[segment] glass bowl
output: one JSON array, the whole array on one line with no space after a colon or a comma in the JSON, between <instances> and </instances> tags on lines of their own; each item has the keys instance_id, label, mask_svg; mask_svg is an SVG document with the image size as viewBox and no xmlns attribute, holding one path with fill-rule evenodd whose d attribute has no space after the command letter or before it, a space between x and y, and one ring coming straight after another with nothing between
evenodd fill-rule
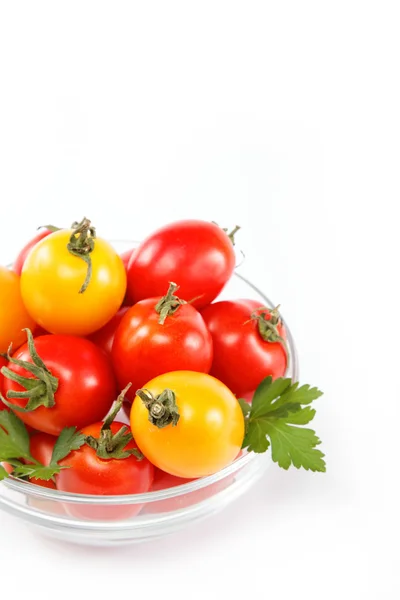
<instances>
[{"instance_id":1,"label":"glass bowl","mask_svg":"<svg viewBox=\"0 0 400 600\"><path fill-rule=\"evenodd\" d=\"M141 494L118 496L98 496L67 493L42 487L10 477L0 483L0 508L21 519L35 528L38 533L74 543L96 546L112 546L146 541L166 535L219 511L248 490L265 472L271 463L270 453L258 454L245 452L233 463L216 474L171 488ZM249 298L258 300L260 305L274 306L266 296L236 270L235 274L217 299ZM285 376L298 380L298 363L296 351L290 330L285 322L289 352L289 367ZM117 251L121 253L135 246L135 242L119 241L111 242Z\"/></svg>"}]
</instances>

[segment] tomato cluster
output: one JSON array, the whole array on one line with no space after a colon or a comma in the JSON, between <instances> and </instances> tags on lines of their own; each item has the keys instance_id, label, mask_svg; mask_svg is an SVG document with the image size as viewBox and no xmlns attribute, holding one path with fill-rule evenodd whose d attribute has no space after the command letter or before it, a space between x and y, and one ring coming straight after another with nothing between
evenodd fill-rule
<instances>
[{"instance_id":1,"label":"tomato cluster","mask_svg":"<svg viewBox=\"0 0 400 600\"><path fill-rule=\"evenodd\" d=\"M72 441L69 451L59 461L55 477L29 477L32 483L74 493L106 495L140 493L172 486L215 473L233 462L241 450L245 434L245 421L238 398L250 398L264 377L281 378L287 370L286 334L277 311L261 307L253 300L215 301L235 271L235 255L232 236L215 224L196 220L174 222L156 231L136 247L120 256L95 230L86 218L69 229L46 228L22 249L11 270L0 266L0 391L4 410L10 410L26 425L30 434L30 456L15 456L14 466L37 464L47 467L53 466L56 443L70 427L80 432L81 442ZM123 388L117 409L124 403L131 425L117 421L115 399ZM76 505L69 510L76 515Z\"/></svg>"}]
</instances>

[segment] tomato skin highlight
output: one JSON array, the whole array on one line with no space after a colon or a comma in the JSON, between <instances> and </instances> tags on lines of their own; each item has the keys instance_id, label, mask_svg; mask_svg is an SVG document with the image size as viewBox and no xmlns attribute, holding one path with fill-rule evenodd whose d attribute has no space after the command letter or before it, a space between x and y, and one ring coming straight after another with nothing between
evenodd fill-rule
<instances>
[{"instance_id":1,"label":"tomato skin highlight","mask_svg":"<svg viewBox=\"0 0 400 600\"><path fill-rule=\"evenodd\" d=\"M35 429L53 435L59 435L63 428L69 426L83 427L104 417L110 408L117 394L116 383L110 360L104 352L89 340L73 336L51 335L45 335L34 339L37 352L51 373L59 379L58 388L55 394L55 405L50 408L41 406L34 410L27 413L16 411L21 420ZM23 387L5 377L3 381L4 397L9 390L22 391ZM12 356L25 361L32 362L26 343ZM34 377L20 366L9 363L8 367L13 371L26 377ZM26 399L17 398L9 401L18 406L25 407L27 403Z\"/></svg>"},{"instance_id":2,"label":"tomato skin highlight","mask_svg":"<svg viewBox=\"0 0 400 600\"><path fill-rule=\"evenodd\" d=\"M104 327L87 337L91 340L91 341L104 350L107 354L111 355L112 347L116 331L123 317L127 311L129 307L125 306L121 308L116 314Z\"/></svg>"},{"instance_id":3,"label":"tomato skin highlight","mask_svg":"<svg viewBox=\"0 0 400 600\"><path fill-rule=\"evenodd\" d=\"M178 371L164 374L147 383L142 387L157 396L167 388L175 392L180 418L176 426L171 424L161 429L151 423L148 418L148 411L140 397L136 396L133 403L130 417L132 433L138 446L145 456L159 469L177 477L196 478L212 474L232 463L239 453L244 439L244 418L239 403L230 390L221 382L207 374L189 371Z\"/></svg>"},{"instance_id":4,"label":"tomato skin highlight","mask_svg":"<svg viewBox=\"0 0 400 600\"><path fill-rule=\"evenodd\" d=\"M117 495L145 493L149 491L154 477L154 466L144 457L141 461L133 455L123 459L100 459L92 448L85 444L79 450L73 451L59 463L70 468L62 469L57 478L57 489L78 494ZM142 505L101 506L72 504L65 504L66 511L72 515L92 519L118 519L127 518L140 512ZM98 422L82 429L82 433L88 436L99 437L103 422ZM114 422L110 425L112 433L116 434L122 427L122 423ZM137 448L136 444L133 440L126 445L126 449Z\"/></svg>"},{"instance_id":5,"label":"tomato skin highlight","mask_svg":"<svg viewBox=\"0 0 400 600\"><path fill-rule=\"evenodd\" d=\"M201 313L212 336L214 347L214 356L210 374L225 383L238 398L245 394L249 398L264 378L271 375L273 379L284 376L287 366L287 359L286 352L282 344L278 342L272 343L264 340L259 333L256 321L250 320L253 312L261 307L259 301L253 300L219 301L203 309ZM285 340L286 336L283 325L278 325L278 331Z\"/></svg>"},{"instance_id":6,"label":"tomato skin highlight","mask_svg":"<svg viewBox=\"0 0 400 600\"><path fill-rule=\"evenodd\" d=\"M26 334L22 329L27 328L34 330L36 326L34 319L30 316L23 302L20 287L20 277L15 273L5 267L0 266L0 288L1 292L0 303L0 352L5 353L12 342L14 350L20 346L26 339Z\"/></svg>"},{"instance_id":7,"label":"tomato skin highlight","mask_svg":"<svg viewBox=\"0 0 400 600\"><path fill-rule=\"evenodd\" d=\"M80 294L81 287L85 280L87 272L87 265L84 260L71 254L66 248L73 230L60 230L43 239L33 247L24 264L21 276L21 291L23 300L29 313L41 327L53 334L88 335L101 328L116 314L124 299L126 288L126 274L122 260L109 243L100 238L96 238L94 251L90 254L92 265L92 274L90 282L86 290Z\"/></svg>"},{"instance_id":8,"label":"tomato skin highlight","mask_svg":"<svg viewBox=\"0 0 400 600\"><path fill-rule=\"evenodd\" d=\"M141 243L131 256L128 268L128 293L134 303L146 298L163 295L168 282L176 282L179 286L179 296L188 302L193 300L192 305L199 309L207 305L216 298L232 275L235 265L235 255L232 243L226 233L215 224L198 220L185 220L169 224L156 231Z\"/></svg>"},{"instance_id":9,"label":"tomato skin highlight","mask_svg":"<svg viewBox=\"0 0 400 600\"><path fill-rule=\"evenodd\" d=\"M161 298L151 298L139 302L129 309L123 317L116 331L112 351L112 359L119 386L122 390L130 381L132 385L126 396L128 400L133 401L137 389L143 386L146 382L163 373L183 369L202 372L208 372L212 363L213 350L211 336L199 312L191 304L184 304L179 307L174 314L168 315L163 324L158 323L160 316L154 308Z\"/></svg>"},{"instance_id":10,"label":"tomato skin highlight","mask_svg":"<svg viewBox=\"0 0 400 600\"><path fill-rule=\"evenodd\" d=\"M19 275L21 275L24 263L31 249L40 241L52 233L50 230L44 228L35 236L22 248L14 262L12 269Z\"/></svg>"}]
</instances>

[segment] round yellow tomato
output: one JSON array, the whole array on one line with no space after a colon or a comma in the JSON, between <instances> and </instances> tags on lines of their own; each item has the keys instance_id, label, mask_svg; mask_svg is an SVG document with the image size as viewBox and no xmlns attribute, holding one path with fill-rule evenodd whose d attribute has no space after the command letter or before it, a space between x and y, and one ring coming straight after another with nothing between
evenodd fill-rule
<instances>
[{"instance_id":1,"label":"round yellow tomato","mask_svg":"<svg viewBox=\"0 0 400 600\"><path fill-rule=\"evenodd\" d=\"M25 328L34 329L35 325L34 321L28 313L23 303L20 288L20 276L4 267L0 267L0 352L7 352L9 346L12 342L15 351L26 339L26 333L22 330Z\"/></svg>"},{"instance_id":2,"label":"round yellow tomato","mask_svg":"<svg viewBox=\"0 0 400 600\"><path fill-rule=\"evenodd\" d=\"M244 418L238 400L223 383L207 374L190 371L175 371L158 376L143 386L144 397L162 400L164 390L172 390L179 413L179 419L176 425L170 423L161 428L149 420L149 410L143 400L143 394L135 397L130 414L131 429L135 440L142 453L157 467L172 475L185 478L196 478L213 474L232 463L240 451L244 437ZM159 406L155 406L157 414Z\"/></svg>"},{"instance_id":3,"label":"round yellow tomato","mask_svg":"<svg viewBox=\"0 0 400 600\"><path fill-rule=\"evenodd\" d=\"M88 272L88 265L81 257L71 254L67 247L74 230L60 230L45 238L33 247L24 264L21 276L21 290L23 300L31 316L46 330L55 334L87 335L101 328L116 314L122 303L126 290L126 274L122 260L109 243L100 238L94 239L94 248L90 253L92 269L90 280L85 291L81 291Z\"/></svg>"}]
</instances>

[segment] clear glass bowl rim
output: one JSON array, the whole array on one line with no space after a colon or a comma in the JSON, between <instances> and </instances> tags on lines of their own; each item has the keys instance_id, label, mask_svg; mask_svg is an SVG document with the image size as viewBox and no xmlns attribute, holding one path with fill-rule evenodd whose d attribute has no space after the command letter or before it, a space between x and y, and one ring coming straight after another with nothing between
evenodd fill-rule
<instances>
[{"instance_id":1,"label":"clear glass bowl rim","mask_svg":"<svg viewBox=\"0 0 400 600\"><path fill-rule=\"evenodd\" d=\"M21 481L11 476L2 481L3 485L12 490L28 495L50 501L85 504L108 505L143 504L177 497L191 493L206 487L219 481L241 469L255 459L257 455L252 452L245 454L223 469L212 475L200 478L191 482L162 490L130 495L98 495L78 494L45 488L28 482ZM297 353L292 334L283 317L282 321L285 327L289 352L290 367L293 381L297 381L299 377L298 360ZM239 278L257 293L265 302L267 306L271 307L275 306L262 291L242 275L235 271L233 276ZM110 243L128 243L134 245L138 243L130 240L110 240Z\"/></svg>"}]
</instances>

